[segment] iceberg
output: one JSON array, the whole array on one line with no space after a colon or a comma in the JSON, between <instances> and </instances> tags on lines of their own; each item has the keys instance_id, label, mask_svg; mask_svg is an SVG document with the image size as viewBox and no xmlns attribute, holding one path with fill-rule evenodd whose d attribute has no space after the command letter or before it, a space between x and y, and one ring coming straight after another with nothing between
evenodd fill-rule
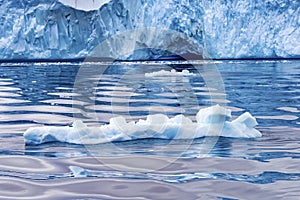
<instances>
[{"instance_id":1,"label":"iceberg","mask_svg":"<svg viewBox=\"0 0 300 200\"><path fill-rule=\"evenodd\" d=\"M134 1L130 0L38 0L22 1L0 0L0 60L41 59L76 59L88 57L99 44L112 37L114 41L118 41L124 46L107 45L106 52L116 59L155 59L161 56L167 56L171 53L180 54L198 54L205 58L220 59L259 58L300 58L300 47L299 43L300 33L300 0L230 0L226 1L220 0L196 0L192 1L184 0L138 0ZM114 57L114 53L124 48L137 50L126 57ZM152 35L146 30L150 27L157 29L156 35ZM134 34L136 29L146 29L142 34ZM122 33L132 31L131 37L123 37ZM182 34L175 34L161 30L171 30ZM192 47L186 44L187 39L191 41ZM165 51L171 49L172 53Z\"/></svg>"},{"instance_id":2,"label":"iceberg","mask_svg":"<svg viewBox=\"0 0 300 200\"><path fill-rule=\"evenodd\" d=\"M202 109L196 114L196 123L183 115L178 115L171 118L162 114L148 115L145 120L126 122L125 118L121 116L111 118L109 124L102 125L98 127L88 127L82 122L78 120L74 122L72 126L58 127L53 126L33 127L29 128L24 134L25 145L36 145L51 142L59 142L77 144L97 144L111 142L117 142L151 138L171 140L174 139L192 139L209 136L216 136L240 138L254 138L262 136L260 132L254 128L257 124L256 120L250 113L246 112L234 120L230 121L231 115L231 111L218 105Z\"/></svg>"}]
</instances>

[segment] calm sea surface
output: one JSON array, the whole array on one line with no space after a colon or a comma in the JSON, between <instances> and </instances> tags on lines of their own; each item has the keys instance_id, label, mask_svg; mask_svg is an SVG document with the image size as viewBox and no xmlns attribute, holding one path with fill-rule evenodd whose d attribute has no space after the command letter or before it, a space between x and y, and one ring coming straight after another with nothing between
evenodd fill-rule
<instances>
[{"instance_id":1,"label":"calm sea surface","mask_svg":"<svg viewBox=\"0 0 300 200\"><path fill-rule=\"evenodd\" d=\"M173 61L114 63L0 63L0 199L164 199L300 199L300 60L272 61L251 61L195 61L191 62ZM23 132L30 127L39 126L70 126L75 119L80 119L89 126L97 126L108 123L111 117L123 116L129 121L145 119L147 115L161 113L171 117L181 113L194 120L199 108L219 104L231 109L233 118L247 111L257 118L258 124L257 129L261 131L263 136L255 139L211 138L199 138L192 140L162 140L150 139L92 145L78 145L62 143L51 143L34 146L24 145ZM175 76L145 77L145 73L173 69L180 71L187 68L194 76Z\"/></svg>"}]
</instances>

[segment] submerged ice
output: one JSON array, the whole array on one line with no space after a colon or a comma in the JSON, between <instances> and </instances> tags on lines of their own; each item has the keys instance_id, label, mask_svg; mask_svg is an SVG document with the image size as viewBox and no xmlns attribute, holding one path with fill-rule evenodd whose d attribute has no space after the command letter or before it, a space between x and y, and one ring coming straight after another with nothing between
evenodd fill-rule
<instances>
[{"instance_id":1,"label":"submerged ice","mask_svg":"<svg viewBox=\"0 0 300 200\"><path fill-rule=\"evenodd\" d=\"M252 138L261 137L261 133L254 128L257 124L256 120L250 113L246 112L234 120L230 121L231 115L231 111L218 105L214 106L202 109L196 114L196 123L183 115L178 115L171 118L162 114L148 115L145 120L126 122L125 118L121 116L117 117L111 118L109 124L102 125L99 127L87 127L82 121L75 121L71 127L67 126L63 127L55 127L51 126L35 127L29 128L24 134L25 144L34 145L50 142L60 142L78 144L94 144L141 139L153 138L170 140L173 139L193 139L208 136L216 136L242 138Z\"/></svg>"},{"instance_id":2,"label":"submerged ice","mask_svg":"<svg viewBox=\"0 0 300 200\"><path fill-rule=\"evenodd\" d=\"M114 39L114 45L107 44L107 52L113 52L112 56L123 49L143 49L124 59L148 59L157 58L168 53L163 50L169 49L179 54L190 53L200 54L209 58L275 58L279 57L286 58L300 58L299 40L300 36L300 0L294 0L231 0L227 1L217 0L197 0L193 1L183 0L135 0L40 0L22 1L0 0L0 59L53 59L82 58L88 56L98 44L118 34L148 27L154 27L157 31L156 35L151 34L146 30L141 34L132 33L130 37L118 37ZM192 48L184 42L190 39L196 48ZM177 35L163 30L171 30L182 33Z\"/></svg>"}]
</instances>

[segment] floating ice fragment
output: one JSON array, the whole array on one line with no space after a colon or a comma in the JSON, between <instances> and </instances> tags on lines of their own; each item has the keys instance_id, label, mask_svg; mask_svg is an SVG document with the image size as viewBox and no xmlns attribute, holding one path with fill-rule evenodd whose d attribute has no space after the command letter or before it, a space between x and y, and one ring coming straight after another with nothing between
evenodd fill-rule
<instances>
[{"instance_id":1,"label":"floating ice fragment","mask_svg":"<svg viewBox=\"0 0 300 200\"><path fill-rule=\"evenodd\" d=\"M180 76L193 76L196 74L192 73L191 73L187 70L182 70L181 72L177 71L174 69L170 70L172 71L161 70L156 72L149 73L145 73L145 77L164 77L169 76L167 77Z\"/></svg>"},{"instance_id":2,"label":"floating ice fragment","mask_svg":"<svg viewBox=\"0 0 300 200\"><path fill-rule=\"evenodd\" d=\"M146 120L140 120L136 122L126 122L125 118L121 116L113 118L111 118L109 124L103 125L99 127L88 127L81 121L75 121L72 126L60 127L49 126L29 128L24 134L25 144L34 145L50 142L62 142L78 144L96 144L109 142L124 141L139 139L155 138L160 139L191 139L208 136L238 137L241 138L252 138L261 137L261 133L254 128L257 124L256 120L250 113L246 112L233 121L229 121L231 116L231 111L218 105L202 109L198 112L196 118L198 122L194 122L183 115L178 115L172 118L162 114L150 115L147 116Z\"/></svg>"}]
</instances>

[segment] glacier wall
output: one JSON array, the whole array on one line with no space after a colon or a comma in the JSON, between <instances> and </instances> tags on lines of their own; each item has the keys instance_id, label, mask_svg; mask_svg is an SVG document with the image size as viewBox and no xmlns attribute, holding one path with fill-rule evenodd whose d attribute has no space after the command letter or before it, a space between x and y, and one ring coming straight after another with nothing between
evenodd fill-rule
<instances>
[{"instance_id":1,"label":"glacier wall","mask_svg":"<svg viewBox=\"0 0 300 200\"><path fill-rule=\"evenodd\" d=\"M152 59L168 54L165 50L170 48L175 54L193 53L200 54L208 58L224 59L247 58L300 58L300 0L294 0L193 0L168 0L162 1L154 0L41 0L0 0L0 60L21 59L64 59L83 58L89 56L95 47L112 37L118 40L128 39L120 44L127 45L135 45L137 49L142 48L144 49L121 59ZM146 28L143 34L123 37L122 33ZM156 35L162 35L156 39L146 34L149 27L157 29ZM104 50L108 52L118 51L118 48L109 46ZM150 49L157 46L162 49ZM166 34L166 30L174 31ZM187 45L194 44L192 48ZM192 41L186 44L186 40ZM112 54L113 57L119 54ZM171 34L177 32L181 34ZM122 37L118 37L120 33Z\"/></svg>"}]
</instances>

